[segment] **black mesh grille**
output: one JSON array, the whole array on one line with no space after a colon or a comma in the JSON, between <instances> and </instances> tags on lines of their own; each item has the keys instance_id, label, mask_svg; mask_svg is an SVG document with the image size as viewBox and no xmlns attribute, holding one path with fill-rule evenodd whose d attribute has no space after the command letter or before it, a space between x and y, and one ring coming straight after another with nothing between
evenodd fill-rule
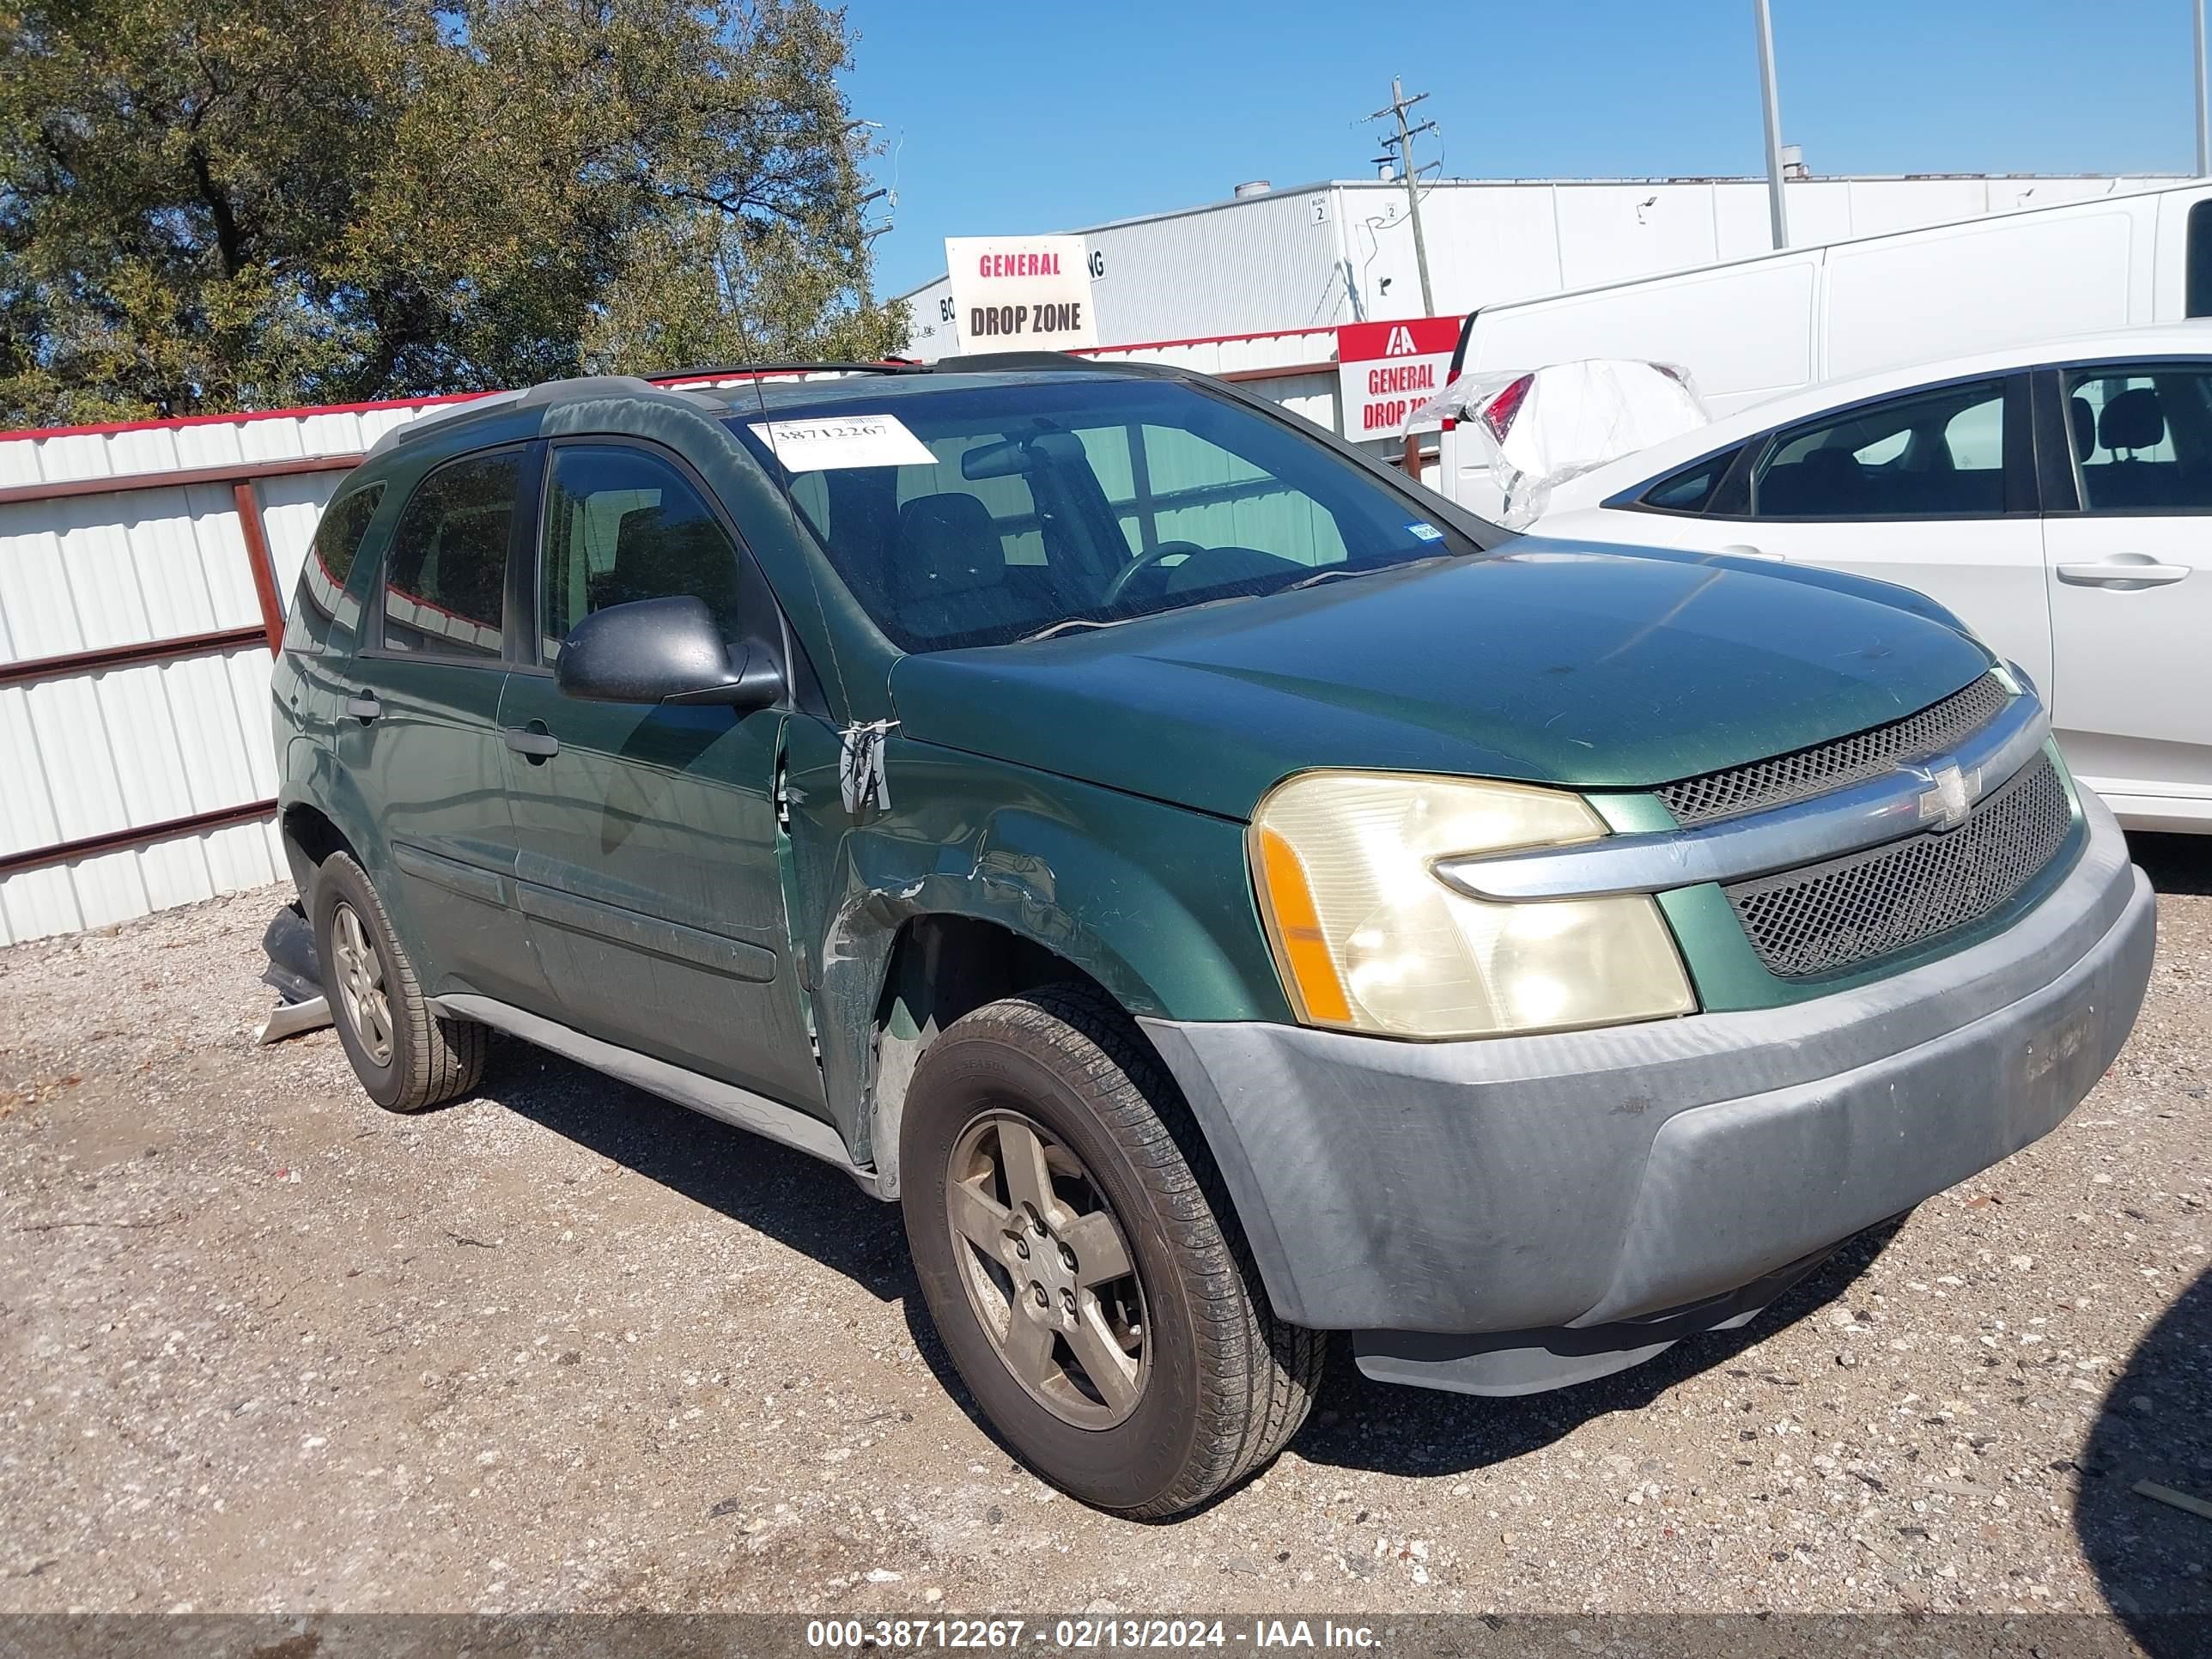
<instances>
[{"instance_id":1,"label":"black mesh grille","mask_svg":"<svg viewBox=\"0 0 2212 1659\"><path fill-rule=\"evenodd\" d=\"M1729 886L1725 890L1756 951L1771 973L1798 979L1835 971L1899 951L1984 916L1999 907L2048 865L2066 839L2072 813L2053 763L2044 754L1991 794L1954 831L1926 832L1848 856Z\"/></svg>"},{"instance_id":2,"label":"black mesh grille","mask_svg":"<svg viewBox=\"0 0 2212 1659\"><path fill-rule=\"evenodd\" d=\"M1901 762L1945 753L1996 715L2012 695L1994 676L1986 675L1950 696L1902 720L1780 757L1669 784L1656 792L1684 826L1796 802L1888 773Z\"/></svg>"}]
</instances>

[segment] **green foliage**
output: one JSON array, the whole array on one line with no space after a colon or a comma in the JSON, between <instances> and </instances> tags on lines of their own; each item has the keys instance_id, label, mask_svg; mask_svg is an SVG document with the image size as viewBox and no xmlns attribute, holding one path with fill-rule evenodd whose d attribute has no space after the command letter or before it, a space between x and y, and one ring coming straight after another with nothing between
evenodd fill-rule
<instances>
[{"instance_id":1,"label":"green foliage","mask_svg":"<svg viewBox=\"0 0 2212 1659\"><path fill-rule=\"evenodd\" d=\"M904 339L904 318L872 301L860 166L866 153L834 76L849 59L843 13L801 0L0 0L0 423L80 422L488 388L585 372L625 372L742 359L883 355Z\"/></svg>"}]
</instances>

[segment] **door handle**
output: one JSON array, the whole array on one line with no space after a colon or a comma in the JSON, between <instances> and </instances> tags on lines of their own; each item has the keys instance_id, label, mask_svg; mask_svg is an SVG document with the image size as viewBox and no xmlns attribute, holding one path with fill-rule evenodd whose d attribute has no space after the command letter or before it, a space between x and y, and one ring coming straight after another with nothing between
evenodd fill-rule
<instances>
[{"instance_id":1,"label":"door handle","mask_svg":"<svg viewBox=\"0 0 2212 1659\"><path fill-rule=\"evenodd\" d=\"M1768 551L1753 544L1736 543L1721 546L1717 551L1725 556L1758 558L1778 562L1788 562L1789 556L1786 553Z\"/></svg>"},{"instance_id":2,"label":"door handle","mask_svg":"<svg viewBox=\"0 0 2212 1659\"><path fill-rule=\"evenodd\" d=\"M535 763L556 755L560 749L559 739L543 728L542 723L533 722L532 726L511 726L502 728L502 739L508 749L530 759Z\"/></svg>"},{"instance_id":3,"label":"door handle","mask_svg":"<svg viewBox=\"0 0 2212 1659\"><path fill-rule=\"evenodd\" d=\"M343 704L345 714L367 723L380 717L383 711L380 700L372 693L348 696Z\"/></svg>"},{"instance_id":4,"label":"door handle","mask_svg":"<svg viewBox=\"0 0 2212 1659\"><path fill-rule=\"evenodd\" d=\"M2097 562L2060 563L2055 568L2059 581L2069 585L2106 587L2121 591L2130 591L2179 582L2191 574L2191 567L2159 562L2144 555L2118 554Z\"/></svg>"}]
</instances>

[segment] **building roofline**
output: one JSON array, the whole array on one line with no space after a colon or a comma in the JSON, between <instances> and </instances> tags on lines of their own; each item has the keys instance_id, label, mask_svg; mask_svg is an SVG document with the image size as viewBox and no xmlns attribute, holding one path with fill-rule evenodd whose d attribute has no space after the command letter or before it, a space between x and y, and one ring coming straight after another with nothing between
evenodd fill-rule
<instances>
[{"instance_id":1,"label":"building roofline","mask_svg":"<svg viewBox=\"0 0 2212 1659\"><path fill-rule=\"evenodd\" d=\"M1786 181L1791 185L1925 182L2005 182L2154 181L2124 193L2134 194L2188 182L2196 176L2188 173L2148 171L2135 173L1927 173L1876 174L1823 174ZM1088 226L1035 234L1085 235L1246 207L1260 202L1333 190L1404 190L1401 180L1364 178L1327 179L1275 187L1250 197L1224 198L1193 206L1119 218ZM1674 185L1765 185L1764 175L1650 175L1578 178L1508 177L1491 179L1453 178L1435 179L1424 189L1424 197L1439 189L1591 188ZM948 280L949 272L942 272L892 297L895 301L908 300Z\"/></svg>"}]
</instances>

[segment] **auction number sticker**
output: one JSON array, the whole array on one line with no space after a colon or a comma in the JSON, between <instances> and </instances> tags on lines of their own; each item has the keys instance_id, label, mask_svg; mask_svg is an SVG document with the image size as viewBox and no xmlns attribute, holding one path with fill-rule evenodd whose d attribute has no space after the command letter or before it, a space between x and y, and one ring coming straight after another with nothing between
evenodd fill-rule
<instances>
[{"instance_id":1,"label":"auction number sticker","mask_svg":"<svg viewBox=\"0 0 2212 1659\"><path fill-rule=\"evenodd\" d=\"M935 465L937 458L896 416L884 413L750 422L750 430L769 447L787 469L794 473L852 468Z\"/></svg>"}]
</instances>

